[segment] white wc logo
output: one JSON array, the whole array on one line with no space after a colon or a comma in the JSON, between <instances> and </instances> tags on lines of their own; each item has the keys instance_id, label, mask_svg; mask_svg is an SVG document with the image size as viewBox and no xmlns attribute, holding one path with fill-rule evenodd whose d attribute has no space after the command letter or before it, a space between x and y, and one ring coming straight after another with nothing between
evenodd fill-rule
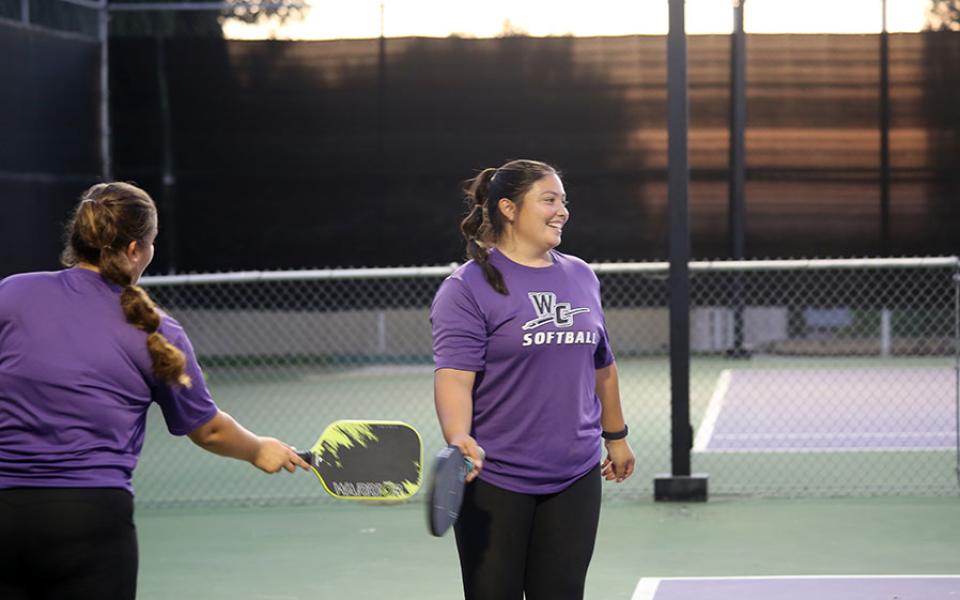
<instances>
[{"instance_id":1,"label":"white wc logo","mask_svg":"<svg viewBox=\"0 0 960 600\"><path fill-rule=\"evenodd\" d=\"M538 316L522 325L522 330L531 330L546 324L551 323L560 328L570 328L573 324L573 316L580 313L589 312L590 308L572 308L570 303L557 303L555 292L529 292L528 295Z\"/></svg>"}]
</instances>

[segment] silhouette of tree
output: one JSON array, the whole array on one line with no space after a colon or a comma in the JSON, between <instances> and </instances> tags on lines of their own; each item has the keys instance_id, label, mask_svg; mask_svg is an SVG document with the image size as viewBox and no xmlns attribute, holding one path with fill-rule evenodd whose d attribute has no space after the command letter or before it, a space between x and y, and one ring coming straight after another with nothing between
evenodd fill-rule
<instances>
[{"instance_id":1,"label":"silhouette of tree","mask_svg":"<svg viewBox=\"0 0 960 600\"><path fill-rule=\"evenodd\" d=\"M960 0L930 0L927 9L927 13L925 29L936 31L949 30L956 31L960 31Z\"/></svg>"}]
</instances>

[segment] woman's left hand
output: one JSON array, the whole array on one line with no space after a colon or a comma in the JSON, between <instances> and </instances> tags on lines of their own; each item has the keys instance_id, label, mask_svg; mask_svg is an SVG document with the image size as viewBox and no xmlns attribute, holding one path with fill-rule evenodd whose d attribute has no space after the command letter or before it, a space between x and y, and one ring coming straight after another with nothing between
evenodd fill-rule
<instances>
[{"instance_id":1,"label":"woman's left hand","mask_svg":"<svg viewBox=\"0 0 960 600\"><path fill-rule=\"evenodd\" d=\"M635 465L635 456L629 444L626 439L605 441L607 456L601 465L602 470L601 474L606 480L610 481L614 480L619 483L625 480L633 473Z\"/></svg>"}]
</instances>

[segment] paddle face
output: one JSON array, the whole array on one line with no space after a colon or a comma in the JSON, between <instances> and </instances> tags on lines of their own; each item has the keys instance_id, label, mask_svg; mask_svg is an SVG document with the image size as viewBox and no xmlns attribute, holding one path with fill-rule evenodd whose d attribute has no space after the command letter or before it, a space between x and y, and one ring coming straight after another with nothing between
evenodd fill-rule
<instances>
[{"instance_id":1,"label":"paddle face","mask_svg":"<svg viewBox=\"0 0 960 600\"><path fill-rule=\"evenodd\" d=\"M395 501L407 499L416 493L421 484L422 444L418 432L405 422L342 420L329 424L310 451L299 453L311 466L326 491L333 496L341 499L379 501Z\"/></svg>"},{"instance_id":2,"label":"paddle face","mask_svg":"<svg viewBox=\"0 0 960 600\"><path fill-rule=\"evenodd\" d=\"M440 537L456 522L462 504L465 485L465 480L468 470L468 462L460 450L454 446L447 446L438 453L434 461L431 477L428 501L428 526L432 535Z\"/></svg>"}]
</instances>

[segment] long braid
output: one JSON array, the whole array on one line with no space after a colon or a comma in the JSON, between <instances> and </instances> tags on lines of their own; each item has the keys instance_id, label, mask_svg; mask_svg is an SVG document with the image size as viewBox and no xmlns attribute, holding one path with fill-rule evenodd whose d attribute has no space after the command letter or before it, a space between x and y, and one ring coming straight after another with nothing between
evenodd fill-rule
<instances>
[{"instance_id":1,"label":"long braid","mask_svg":"<svg viewBox=\"0 0 960 600\"><path fill-rule=\"evenodd\" d=\"M156 207L148 194L135 186L125 183L96 184L85 192L66 228L67 244L60 260L66 266L74 266L81 262L97 266L103 278L121 287L120 302L126 321L135 327L147 333L147 347L155 376L160 380L169 384L188 386L192 383L185 371L186 362L183 353L159 332L161 317L156 305L144 289L134 284L132 268L126 254L126 249L132 241L143 242L156 224Z\"/></svg>"}]
</instances>

